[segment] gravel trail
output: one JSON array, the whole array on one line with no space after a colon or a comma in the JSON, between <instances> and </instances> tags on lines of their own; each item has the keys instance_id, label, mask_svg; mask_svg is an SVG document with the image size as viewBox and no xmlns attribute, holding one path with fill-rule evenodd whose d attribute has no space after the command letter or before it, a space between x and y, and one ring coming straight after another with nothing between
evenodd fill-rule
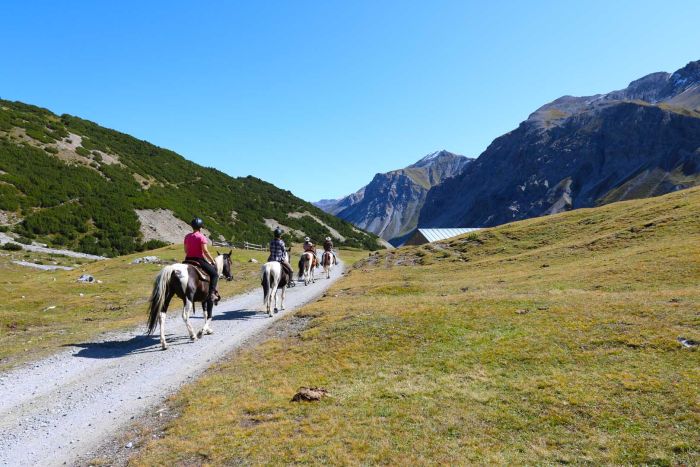
<instances>
[{"instance_id":1,"label":"gravel trail","mask_svg":"<svg viewBox=\"0 0 700 467\"><path fill-rule=\"evenodd\" d=\"M95 342L78 343L49 358L0 374L0 393L2 397L0 408L0 465L22 466L27 465L71 465L78 458L88 458L100 445L127 426L131 419L155 406L185 383L195 378L214 362L283 315L316 299L342 275L343 263L333 268L331 280L323 278L308 286L298 283L296 287L287 290L284 312L269 318L262 310L262 288L223 301L215 308L212 326L214 334L193 342L189 340L181 315L181 302L173 301L166 326L169 350L161 351L158 336L144 336L145 325L130 331L104 335ZM202 327L202 312L200 307L192 320L196 332Z\"/></svg>"}]
</instances>

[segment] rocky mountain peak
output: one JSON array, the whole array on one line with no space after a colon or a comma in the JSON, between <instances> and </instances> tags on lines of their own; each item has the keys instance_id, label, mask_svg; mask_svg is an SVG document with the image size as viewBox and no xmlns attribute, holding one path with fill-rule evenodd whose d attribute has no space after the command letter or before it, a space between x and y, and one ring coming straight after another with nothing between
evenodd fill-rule
<instances>
[{"instance_id":1,"label":"rocky mountain peak","mask_svg":"<svg viewBox=\"0 0 700 467\"><path fill-rule=\"evenodd\" d=\"M354 224L375 233L385 239L392 240L399 238L409 233L415 228L419 213L429 189L458 174L473 160L446 150L440 150L429 154L407 167L375 175L370 183L355 193L338 200L323 200L314 204L322 209Z\"/></svg>"},{"instance_id":2,"label":"rocky mountain peak","mask_svg":"<svg viewBox=\"0 0 700 467\"><path fill-rule=\"evenodd\" d=\"M444 149L431 153L430 153L408 167L423 167L441 162L443 160L448 159L461 158L465 156L463 156L452 153Z\"/></svg>"}]
</instances>

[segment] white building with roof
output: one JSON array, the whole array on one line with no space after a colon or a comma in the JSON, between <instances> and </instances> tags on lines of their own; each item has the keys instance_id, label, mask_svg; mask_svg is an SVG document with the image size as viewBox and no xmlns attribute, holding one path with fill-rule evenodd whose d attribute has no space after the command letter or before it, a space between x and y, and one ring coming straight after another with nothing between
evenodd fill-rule
<instances>
[{"instance_id":1,"label":"white building with roof","mask_svg":"<svg viewBox=\"0 0 700 467\"><path fill-rule=\"evenodd\" d=\"M419 228L414 233L403 245L420 245L443 240L479 230L481 228Z\"/></svg>"}]
</instances>

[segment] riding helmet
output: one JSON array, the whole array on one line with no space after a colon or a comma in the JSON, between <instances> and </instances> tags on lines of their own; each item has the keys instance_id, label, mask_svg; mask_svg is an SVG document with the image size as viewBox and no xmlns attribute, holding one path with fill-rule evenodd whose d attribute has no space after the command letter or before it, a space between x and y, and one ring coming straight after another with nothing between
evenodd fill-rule
<instances>
[{"instance_id":1,"label":"riding helmet","mask_svg":"<svg viewBox=\"0 0 700 467\"><path fill-rule=\"evenodd\" d=\"M204 222L201 218L197 217L194 217L190 223L190 226L191 224L192 228L197 229L201 228L204 224Z\"/></svg>"},{"instance_id":2,"label":"riding helmet","mask_svg":"<svg viewBox=\"0 0 700 467\"><path fill-rule=\"evenodd\" d=\"M274 234L275 238L279 238L281 237L283 233L281 229L278 227L274 230Z\"/></svg>"},{"instance_id":3,"label":"riding helmet","mask_svg":"<svg viewBox=\"0 0 700 467\"><path fill-rule=\"evenodd\" d=\"M331 241L331 238L330 237L326 237L325 240L327 241Z\"/></svg>"},{"instance_id":4,"label":"riding helmet","mask_svg":"<svg viewBox=\"0 0 700 467\"><path fill-rule=\"evenodd\" d=\"M309 242L310 240L310 238L308 237L306 237L304 238L305 242Z\"/></svg>"}]
</instances>

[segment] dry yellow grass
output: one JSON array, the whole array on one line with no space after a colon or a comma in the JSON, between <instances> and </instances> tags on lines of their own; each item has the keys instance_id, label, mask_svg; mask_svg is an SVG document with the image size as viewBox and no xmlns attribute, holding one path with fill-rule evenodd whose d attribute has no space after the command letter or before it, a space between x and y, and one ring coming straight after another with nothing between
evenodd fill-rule
<instances>
[{"instance_id":1,"label":"dry yellow grass","mask_svg":"<svg viewBox=\"0 0 700 467\"><path fill-rule=\"evenodd\" d=\"M456 465L475 463L524 464L557 463L691 465L700 464L700 351L684 348L675 340L679 335L700 340L700 188L653 199L627 202L501 226L440 244L389 251L363 260L320 301L304 308L288 319L311 318L309 327L298 336L270 340L212 368L203 378L172 398L171 404L181 415L167 426L164 439L149 441L133 465L332 464ZM293 403L289 401L299 386L324 386L332 395L318 403Z\"/></svg>"}]
</instances>

